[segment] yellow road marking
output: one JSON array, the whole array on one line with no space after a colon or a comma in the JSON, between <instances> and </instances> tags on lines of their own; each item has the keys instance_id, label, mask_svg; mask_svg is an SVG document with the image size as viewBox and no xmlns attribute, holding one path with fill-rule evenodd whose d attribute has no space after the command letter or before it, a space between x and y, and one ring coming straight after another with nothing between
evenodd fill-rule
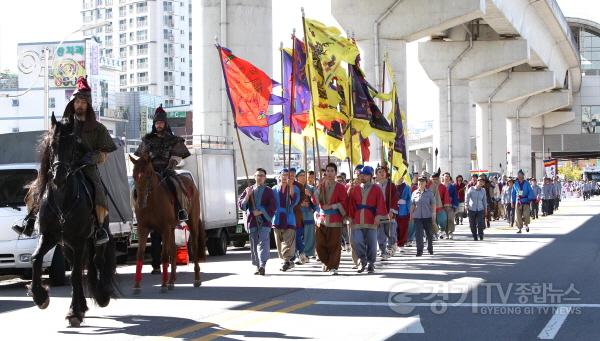
<instances>
[{"instance_id":1,"label":"yellow road marking","mask_svg":"<svg viewBox=\"0 0 600 341\"><path fill-rule=\"evenodd\" d=\"M241 323L235 326L236 330L226 329L222 329L205 336L192 340L195 341L209 341L235 332L238 330L263 322L273 319L283 314L293 312L314 304L317 301L312 300L306 301L284 308L278 310L273 312L265 312L268 314L266 316L262 316L251 320L244 323Z\"/></svg>"},{"instance_id":2,"label":"yellow road marking","mask_svg":"<svg viewBox=\"0 0 600 341\"><path fill-rule=\"evenodd\" d=\"M268 302L247 308L242 311L232 311L223 314L226 318L221 321L225 322L251 313L257 311L274 306L281 304L284 301L280 300L273 300ZM202 322L162 335L164 337L169 337L173 338L177 337L197 331L205 328L210 327L215 325L215 323L207 322Z\"/></svg>"}]
</instances>

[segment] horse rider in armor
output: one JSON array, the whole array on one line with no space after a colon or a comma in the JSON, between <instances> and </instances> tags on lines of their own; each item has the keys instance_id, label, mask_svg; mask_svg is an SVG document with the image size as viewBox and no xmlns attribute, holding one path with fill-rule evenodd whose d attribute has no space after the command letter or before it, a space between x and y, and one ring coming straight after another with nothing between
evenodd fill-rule
<instances>
[{"instance_id":1,"label":"horse rider in armor","mask_svg":"<svg viewBox=\"0 0 600 341\"><path fill-rule=\"evenodd\" d=\"M108 224L108 205L107 198L97 166L105 161L108 153L115 151L117 147L105 126L96 120L96 115L92 107L91 89L85 77L80 77L76 82L76 89L64 111L62 119L62 124L73 124L73 131L85 151L76 156L72 167L82 167L82 171L93 187L93 197L96 215L95 228L95 245L101 245L109 241ZM31 200L32 204L28 205L29 211L22 224L13 226L13 230L19 234L31 236L33 232L37 214L39 210L39 202L44 193L33 193L27 195L36 195ZM42 184L39 188L45 189L46 184Z\"/></svg>"},{"instance_id":2,"label":"horse rider in armor","mask_svg":"<svg viewBox=\"0 0 600 341\"><path fill-rule=\"evenodd\" d=\"M185 221L189 218L187 212L181 203L177 191L178 181L176 178L177 175L174 169L179 162L190 155L189 149L185 146L184 139L178 136L174 135L167 121L167 115L161 105L155 111L152 130L142 138L142 142L134 154L139 157L143 156L144 152L147 152L155 171L160 174L169 189L173 193L175 200L175 209L176 215L179 221Z\"/></svg>"}]
</instances>

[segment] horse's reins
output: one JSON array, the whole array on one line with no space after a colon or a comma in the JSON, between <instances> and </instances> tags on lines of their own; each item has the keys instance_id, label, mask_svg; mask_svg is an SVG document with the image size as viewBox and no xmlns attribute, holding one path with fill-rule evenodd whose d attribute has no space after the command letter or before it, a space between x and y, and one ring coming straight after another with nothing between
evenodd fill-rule
<instances>
[{"instance_id":1,"label":"horse's reins","mask_svg":"<svg viewBox=\"0 0 600 341\"><path fill-rule=\"evenodd\" d=\"M61 210L59 206L56 204L55 200L49 200L50 204L49 206L59 219L59 223L62 227L66 221L65 217L66 218L70 216L78 202L80 195L79 190L77 190L77 197L73 200L71 204L66 211ZM87 165L81 165L73 170L69 166L66 178L67 180L72 175L76 174L82 170ZM52 164L52 171L58 166L66 164L60 161L57 161Z\"/></svg>"}]
</instances>

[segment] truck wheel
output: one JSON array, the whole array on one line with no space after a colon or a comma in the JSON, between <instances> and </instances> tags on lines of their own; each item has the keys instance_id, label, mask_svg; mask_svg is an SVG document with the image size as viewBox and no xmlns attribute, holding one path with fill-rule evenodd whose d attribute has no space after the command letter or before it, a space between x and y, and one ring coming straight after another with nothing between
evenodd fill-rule
<instances>
[{"instance_id":1,"label":"truck wheel","mask_svg":"<svg viewBox=\"0 0 600 341\"><path fill-rule=\"evenodd\" d=\"M66 279L65 281L65 277L66 266L64 256L61 247L57 245L54 252L51 265L49 272L50 282L51 286L61 286L65 285Z\"/></svg>"},{"instance_id":2,"label":"truck wheel","mask_svg":"<svg viewBox=\"0 0 600 341\"><path fill-rule=\"evenodd\" d=\"M234 241L233 244L234 247L241 248L245 246L246 245L246 241L244 240L237 240L239 241Z\"/></svg>"},{"instance_id":3,"label":"truck wheel","mask_svg":"<svg viewBox=\"0 0 600 341\"><path fill-rule=\"evenodd\" d=\"M223 229L217 238L209 238L207 243L208 251L211 256L220 256L225 255L227 251L228 241L226 232Z\"/></svg>"}]
</instances>

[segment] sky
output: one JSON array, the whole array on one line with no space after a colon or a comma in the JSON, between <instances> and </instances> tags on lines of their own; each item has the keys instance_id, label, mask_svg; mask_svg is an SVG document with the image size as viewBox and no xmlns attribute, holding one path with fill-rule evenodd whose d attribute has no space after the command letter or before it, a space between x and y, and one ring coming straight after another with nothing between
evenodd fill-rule
<instances>
[{"instance_id":1,"label":"sky","mask_svg":"<svg viewBox=\"0 0 600 341\"><path fill-rule=\"evenodd\" d=\"M81 33L70 34L81 26L81 0L55 0L51 1L29 0L0 1L0 11L3 15L0 21L0 70L10 69L12 71L17 71L17 43L22 42L71 40L81 38ZM279 45L282 40L289 46L292 29L296 28L298 35L302 36L302 29L300 8L305 7L306 16L321 21L326 24L341 27L330 13L330 1L322 0L273 0L273 78L279 81ZM436 87L427 77L417 60L417 43L411 43L407 45L408 97L408 114L409 126L422 121L431 120L437 108L437 101L431 100L431 95L436 93ZM565 16L579 17L600 22L600 0L557 0ZM411 112L418 112L418 115L411 115ZM202 0L192 0L197 4Z\"/></svg>"}]
</instances>

